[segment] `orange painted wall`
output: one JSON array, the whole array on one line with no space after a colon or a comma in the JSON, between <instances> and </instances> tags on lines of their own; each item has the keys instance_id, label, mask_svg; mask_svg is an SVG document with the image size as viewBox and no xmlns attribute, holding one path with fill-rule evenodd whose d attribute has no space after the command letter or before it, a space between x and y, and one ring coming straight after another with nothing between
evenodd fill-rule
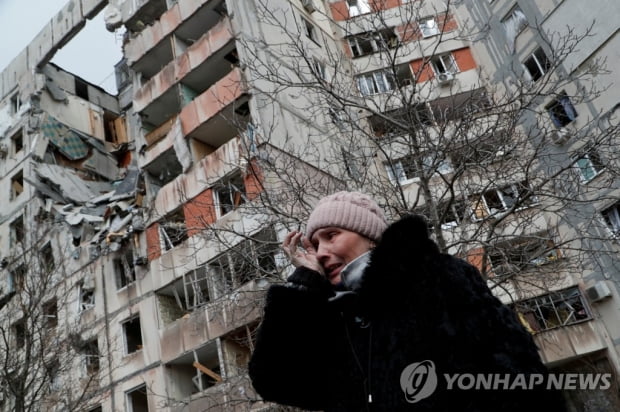
<instances>
[{"instance_id":1,"label":"orange painted wall","mask_svg":"<svg viewBox=\"0 0 620 412\"><path fill-rule=\"evenodd\" d=\"M244 177L244 183L247 197L249 201L255 199L263 190L263 185L262 185L264 178L262 171L255 160L252 160Z\"/></svg>"},{"instance_id":2,"label":"orange painted wall","mask_svg":"<svg viewBox=\"0 0 620 412\"><path fill-rule=\"evenodd\" d=\"M154 223L146 229L147 252L147 256L150 261L158 258L161 254L160 244L159 229L159 223Z\"/></svg>"},{"instance_id":3,"label":"orange painted wall","mask_svg":"<svg viewBox=\"0 0 620 412\"><path fill-rule=\"evenodd\" d=\"M452 52L455 59L458 67L461 72L477 68L477 65L473 57L469 48L462 48L464 49L459 49Z\"/></svg>"},{"instance_id":4,"label":"orange painted wall","mask_svg":"<svg viewBox=\"0 0 620 412\"><path fill-rule=\"evenodd\" d=\"M207 189L183 205L183 208L188 236L192 236L200 232L209 225L215 222L216 218L216 213L212 189Z\"/></svg>"},{"instance_id":5,"label":"orange painted wall","mask_svg":"<svg viewBox=\"0 0 620 412\"><path fill-rule=\"evenodd\" d=\"M478 248L476 249L472 249L467 252L466 260L471 264L477 268L482 272L484 267L484 263L483 259L484 255L484 249L482 248Z\"/></svg>"},{"instance_id":6,"label":"orange painted wall","mask_svg":"<svg viewBox=\"0 0 620 412\"><path fill-rule=\"evenodd\" d=\"M425 65L423 59L419 59L411 62L410 65L412 72L416 78L416 83L427 81L434 77L434 73L428 61Z\"/></svg>"},{"instance_id":7,"label":"orange painted wall","mask_svg":"<svg viewBox=\"0 0 620 412\"><path fill-rule=\"evenodd\" d=\"M331 13L334 20L337 21L343 21L348 19L349 17L348 6L347 8L346 0L341 0L343 1L338 1L330 4Z\"/></svg>"}]
</instances>

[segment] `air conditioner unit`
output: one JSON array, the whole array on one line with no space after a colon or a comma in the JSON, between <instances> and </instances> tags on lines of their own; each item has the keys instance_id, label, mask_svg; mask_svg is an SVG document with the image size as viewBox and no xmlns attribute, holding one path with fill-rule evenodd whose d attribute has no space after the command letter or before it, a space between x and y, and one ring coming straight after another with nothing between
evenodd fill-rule
<instances>
[{"instance_id":1,"label":"air conditioner unit","mask_svg":"<svg viewBox=\"0 0 620 412\"><path fill-rule=\"evenodd\" d=\"M306 8L304 9L310 13L312 13L317 10L316 9L313 0L301 0L302 7Z\"/></svg>"},{"instance_id":2,"label":"air conditioner unit","mask_svg":"<svg viewBox=\"0 0 620 412\"><path fill-rule=\"evenodd\" d=\"M445 85L451 83L454 79L454 74L449 72L444 72L437 75L438 83L441 85Z\"/></svg>"},{"instance_id":3,"label":"air conditioner unit","mask_svg":"<svg viewBox=\"0 0 620 412\"><path fill-rule=\"evenodd\" d=\"M551 138L554 144L559 145L561 145L565 143L570 139L571 135L570 131L564 128L563 128L556 130L551 133Z\"/></svg>"},{"instance_id":4,"label":"air conditioner unit","mask_svg":"<svg viewBox=\"0 0 620 412\"><path fill-rule=\"evenodd\" d=\"M0 144L0 158L5 158L8 154L8 146L5 144Z\"/></svg>"},{"instance_id":5,"label":"air conditioner unit","mask_svg":"<svg viewBox=\"0 0 620 412\"><path fill-rule=\"evenodd\" d=\"M602 281L598 281L596 284L590 287L585 290L586 294L591 302L596 302L604 299L608 297L612 296L611 292L609 288L606 283Z\"/></svg>"}]
</instances>

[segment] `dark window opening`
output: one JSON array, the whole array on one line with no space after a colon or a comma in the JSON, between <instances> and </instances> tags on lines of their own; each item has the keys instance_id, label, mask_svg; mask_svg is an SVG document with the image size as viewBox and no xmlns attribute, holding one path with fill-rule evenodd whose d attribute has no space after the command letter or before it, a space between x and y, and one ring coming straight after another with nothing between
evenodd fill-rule
<instances>
[{"instance_id":1,"label":"dark window opening","mask_svg":"<svg viewBox=\"0 0 620 412\"><path fill-rule=\"evenodd\" d=\"M13 95L10 100L11 108L11 114L17 114L19 111L21 107L21 99L18 92Z\"/></svg>"},{"instance_id":2,"label":"dark window opening","mask_svg":"<svg viewBox=\"0 0 620 412\"><path fill-rule=\"evenodd\" d=\"M44 328L49 329L55 328L58 323L58 314L57 301L54 299L45 303L43 306L43 324Z\"/></svg>"},{"instance_id":3,"label":"dark window opening","mask_svg":"<svg viewBox=\"0 0 620 412\"><path fill-rule=\"evenodd\" d=\"M15 323L14 323L12 328L13 330L15 347L18 349L24 347L26 339L26 329L25 320L23 319Z\"/></svg>"},{"instance_id":4,"label":"dark window opening","mask_svg":"<svg viewBox=\"0 0 620 412\"><path fill-rule=\"evenodd\" d=\"M236 66L239 64L239 58L238 53L236 49L233 50L224 56L224 59Z\"/></svg>"},{"instance_id":5,"label":"dark window opening","mask_svg":"<svg viewBox=\"0 0 620 412\"><path fill-rule=\"evenodd\" d=\"M89 98L88 89L88 83L78 78L75 78L75 88L76 96L80 97L86 100L90 99Z\"/></svg>"},{"instance_id":6,"label":"dark window opening","mask_svg":"<svg viewBox=\"0 0 620 412\"><path fill-rule=\"evenodd\" d=\"M315 43L320 45L318 29L309 21L304 18L302 18L302 19L304 26L304 30L307 37Z\"/></svg>"},{"instance_id":7,"label":"dark window opening","mask_svg":"<svg viewBox=\"0 0 620 412\"><path fill-rule=\"evenodd\" d=\"M49 273L53 271L55 267L55 263L54 259L53 250L51 245L52 244L48 242L40 251L40 260L41 268L45 273Z\"/></svg>"},{"instance_id":8,"label":"dark window opening","mask_svg":"<svg viewBox=\"0 0 620 412\"><path fill-rule=\"evenodd\" d=\"M26 265L22 264L13 269L10 273L10 280L11 284L8 288L18 293L24 290L26 278Z\"/></svg>"},{"instance_id":9,"label":"dark window opening","mask_svg":"<svg viewBox=\"0 0 620 412\"><path fill-rule=\"evenodd\" d=\"M538 47L534 52L531 57L527 59L524 63L525 66L532 79L532 80L536 81L549 71L551 67L551 63L544 52L542 48Z\"/></svg>"},{"instance_id":10,"label":"dark window opening","mask_svg":"<svg viewBox=\"0 0 620 412\"><path fill-rule=\"evenodd\" d=\"M82 349L82 354L84 358L84 363L86 371L88 375L95 375L99 372L100 368L100 357L98 345L98 341L95 339L86 343L86 344Z\"/></svg>"},{"instance_id":11,"label":"dark window opening","mask_svg":"<svg viewBox=\"0 0 620 412\"><path fill-rule=\"evenodd\" d=\"M23 147L23 132L21 128L20 128L12 135L11 140L12 145L13 149L13 154L17 154Z\"/></svg>"},{"instance_id":12,"label":"dark window opening","mask_svg":"<svg viewBox=\"0 0 620 412\"><path fill-rule=\"evenodd\" d=\"M552 120L554 125L559 128L565 126L575 120L578 115L574 107L571 102L569 96L565 92L561 92L558 98L557 98L550 104L546 106L546 108Z\"/></svg>"},{"instance_id":13,"label":"dark window opening","mask_svg":"<svg viewBox=\"0 0 620 412\"><path fill-rule=\"evenodd\" d=\"M125 340L125 353L130 354L137 351L142 349L143 345L140 320L139 315L123 323L122 326L123 331Z\"/></svg>"},{"instance_id":14,"label":"dark window opening","mask_svg":"<svg viewBox=\"0 0 620 412\"><path fill-rule=\"evenodd\" d=\"M245 102L239 106L235 108L235 113L240 116L243 117L247 117L250 113L250 111L249 102Z\"/></svg>"},{"instance_id":15,"label":"dark window opening","mask_svg":"<svg viewBox=\"0 0 620 412\"><path fill-rule=\"evenodd\" d=\"M148 406L147 389L145 384L126 393L127 403L131 412L148 412L149 410Z\"/></svg>"}]
</instances>

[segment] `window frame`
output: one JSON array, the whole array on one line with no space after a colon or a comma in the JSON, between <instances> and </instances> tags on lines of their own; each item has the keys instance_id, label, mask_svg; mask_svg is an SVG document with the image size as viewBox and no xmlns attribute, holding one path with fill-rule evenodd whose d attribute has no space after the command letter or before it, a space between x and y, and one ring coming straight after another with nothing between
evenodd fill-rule
<instances>
[{"instance_id":1,"label":"window frame","mask_svg":"<svg viewBox=\"0 0 620 412\"><path fill-rule=\"evenodd\" d=\"M213 194L216 216L218 219L223 217L236 210L244 204L248 202L244 179L240 170L236 170L225 177L216 183L213 188ZM229 202L224 204L222 201L222 195L227 195L229 198ZM239 199L235 198L237 193L239 193ZM234 183L238 183L239 188Z\"/></svg>"},{"instance_id":2,"label":"window frame","mask_svg":"<svg viewBox=\"0 0 620 412\"><path fill-rule=\"evenodd\" d=\"M606 168L600 156L594 149L590 149L590 150L580 156L576 159L574 164L578 174L582 183L587 183L593 180L602 173ZM585 168L578 163L582 160L585 160L587 163L586 167L591 174L592 175L584 173Z\"/></svg>"},{"instance_id":3,"label":"window frame","mask_svg":"<svg viewBox=\"0 0 620 412\"><path fill-rule=\"evenodd\" d=\"M530 330L535 334L558 328L576 324L592 320L593 318L584 294L578 286L573 286L568 288L514 303L512 307L522 321L526 323ZM574 315L575 311L573 308L577 302L581 307L578 311L583 312L579 319ZM568 307L573 312L569 312L566 317L562 312L558 311L558 307L564 310L564 306ZM555 315L556 324L550 324L548 314ZM534 316L528 320L527 314ZM570 321L571 317L575 320Z\"/></svg>"},{"instance_id":4,"label":"window frame","mask_svg":"<svg viewBox=\"0 0 620 412\"><path fill-rule=\"evenodd\" d=\"M578 116L578 113L575 108L566 92L564 90L548 104L545 107L555 127L560 129L568 125L576 120Z\"/></svg>"},{"instance_id":5,"label":"window frame","mask_svg":"<svg viewBox=\"0 0 620 412\"><path fill-rule=\"evenodd\" d=\"M128 318L121 322L121 326L123 337L124 355L130 355L142 351L144 346L144 338L141 326L141 321L139 313L135 315ZM140 343L135 343L135 349L130 351L129 342L127 334L127 325L136 321L137 320L140 333Z\"/></svg>"},{"instance_id":6,"label":"window frame","mask_svg":"<svg viewBox=\"0 0 620 412\"><path fill-rule=\"evenodd\" d=\"M472 217L474 221L481 221L487 218L493 217L497 215L505 212L511 208L514 204L522 200L520 188L524 186L524 181L520 181L504 185L491 188L471 197L471 207ZM490 206L489 208L490 199L486 196L492 192L493 192L496 198L501 202L502 208L493 212ZM533 206L539 202L536 196L530 196L529 200L514 210L516 212ZM505 199L507 193L505 189L510 189L514 197L514 202L513 204L508 204ZM484 213L481 217L478 212L479 210L483 210ZM530 187L528 184L525 188L530 191ZM480 209L481 206L485 209Z\"/></svg>"},{"instance_id":7,"label":"window frame","mask_svg":"<svg viewBox=\"0 0 620 412\"><path fill-rule=\"evenodd\" d=\"M448 52L431 57L431 66L436 76L438 76L441 74L454 74L459 73L459 68L457 64L456 60L452 52ZM439 62L443 68L438 66ZM446 62L445 59L449 59L449 62Z\"/></svg>"},{"instance_id":8,"label":"window frame","mask_svg":"<svg viewBox=\"0 0 620 412\"><path fill-rule=\"evenodd\" d=\"M620 237L620 201L619 201L604 209L600 212L604 222L607 228L610 232L612 236L616 239Z\"/></svg>"},{"instance_id":9,"label":"window frame","mask_svg":"<svg viewBox=\"0 0 620 412\"><path fill-rule=\"evenodd\" d=\"M500 269L506 267L514 268L515 273L521 273L545 265L553 263L562 258L562 254L550 233L544 233L542 234L517 237L499 245L489 251L487 258L489 266L495 277L500 278L507 276ZM520 260L516 261L510 260L510 256L518 256ZM532 253L532 249L538 249Z\"/></svg>"},{"instance_id":10,"label":"window frame","mask_svg":"<svg viewBox=\"0 0 620 412\"><path fill-rule=\"evenodd\" d=\"M441 34L441 31L439 27L438 20L436 16L429 16L422 19L418 20L418 25L423 38L427 38L435 36ZM428 26L428 22L432 21L435 26L431 27ZM434 31L430 33L427 33L426 30L432 30L434 27Z\"/></svg>"},{"instance_id":11,"label":"window frame","mask_svg":"<svg viewBox=\"0 0 620 412\"><path fill-rule=\"evenodd\" d=\"M372 12L372 9L368 0L346 0L346 2L350 18L365 14Z\"/></svg>"},{"instance_id":12,"label":"window frame","mask_svg":"<svg viewBox=\"0 0 620 412\"><path fill-rule=\"evenodd\" d=\"M362 74L356 77L358 88L362 96L369 96L387 93L393 91L397 88L397 82L393 75L387 70L384 69ZM372 91L367 85L372 84ZM363 84L367 87L362 87Z\"/></svg>"},{"instance_id":13,"label":"window frame","mask_svg":"<svg viewBox=\"0 0 620 412\"><path fill-rule=\"evenodd\" d=\"M533 82L538 81L542 77L549 72L552 66L550 59L547 56L542 47L537 47L523 63L523 65ZM534 67L539 71L536 73L532 73L532 70L530 70L528 62L532 62Z\"/></svg>"}]
</instances>

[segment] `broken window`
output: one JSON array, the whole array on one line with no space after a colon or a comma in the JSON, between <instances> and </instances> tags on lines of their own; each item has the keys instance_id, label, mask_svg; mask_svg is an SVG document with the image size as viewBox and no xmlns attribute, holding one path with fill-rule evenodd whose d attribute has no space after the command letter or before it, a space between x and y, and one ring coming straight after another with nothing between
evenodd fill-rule
<instances>
[{"instance_id":1,"label":"broken window","mask_svg":"<svg viewBox=\"0 0 620 412\"><path fill-rule=\"evenodd\" d=\"M527 19L525 15L518 5L517 5L502 19L502 23L504 27L506 34L508 46L511 53L513 52L517 35L527 26Z\"/></svg>"},{"instance_id":2,"label":"broken window","mask_svg":"<svg viewBox=\"0 0 620 412\"><path fill-rule=\"evenodd\" d=\"M166 364L166 370L169 378L175 381L181 396L188 397L194 394L199 393L217 384L222 381L220 362L218 352L218 345L216 340L213 340L208 343Z\"/></svg>"},{"instance_id":3,"label":"broken window","mask_svg":"<svg viewBox=\"0 0 620 412\"><path fill-rule=\"evenodd\" d=\"M22 192L23 194L24 187L24 183L23 170L21 170L11 178L11 185L10 200L15 200Z\"/></svg>"},{"instance_id":4,"label":"broken window","mask_svg":"<svg viewBox=\"0 0 620 412\"><path fill-rule=\"evenodd\" d=\"M50 273L54 270L55 264L52 246L51 247L51 242L47 242L40 251L40 261L41 269L46 273Z\"/></svg>"},{"instance_id":5,"label":"broken window","mask_svg":"<svg viewBox=\"0 0 620 412\"><path fill-rule=\"evenodd\" d=\"M115 277L117 289L120 289L135 281L136 280L135 273L135 268L133 256L133 251L130 247L129 249L125 249L125 251L121 253L120 257L113 259L113 264L115 273Z\"/></svg>"},{"instance_id":6,"label":"broken window","mask_svg":"<svg viewBox=\"0 0 620 412\"><path fill-rule=\"evenodd\" d=\"M239 287L253 279L266 277L275 273L276 269L275 255L278 251L278 247L273 229L269 228L261 231L250 239L243 241L230 249L209 263L209 269L214 275L214 287L218 297L223 295Z\"/></svg>"},{"instance_id":7,"label":"broken window","mask_svg":"<svg viewBox=\"0 0 620 412\"><path fill-rule=\"evenodd\" d=\"M347 4L349 12L349 17L353 17L371 12L371 8L368 0L347 0Z\"/></svg>"},{"instance_id":8,"label":"broken window","mask_svg":"<svg viewBox=\"0 0 620 412\"><path fill-rule=\"evenodd\" d=\"M24 223L24 218L22 214L10 224L10 243L13 248L24 241L25 232Z\"/></svg>"},{"instance_id":9,"label":"broken window","mask_svg":"<svg viewBox=\"0 0 620 412\"><path fill-rule=\"evenodd\" d=\"M84 284L79 284L79 312L87 310L94 307L95 303L95 297L94 290L85 287Z\"/></svg>"},{"instance_id":10,"label":"broken window","mask_svg":"<svg viewBox=\"0 0 620 412\"><path fill-rule=\"evenodd\" d=\"M347 38L353 57L358 57L393 48L397 46L399 42L396 34L392 28L388 28L381 30L372 32L368 32L354 35Z\"/></svg>"},{"instance_id":11,"label":"broken window","mask_svg":"<svg viewBox=\"0 0 620 412\"><path fill-rule=\"evenodd\" d=\"M184 274L182 278L157 292L158 302L162 320L165 325L206 304L211 301L211 294L209 288L208 269L206 264Z\"/></svg>"},{"instance_id":12,"label":"broken window","mask_svg":"<svg viewBox=\"0 0 620 412\"><path fill-rule=\"evenodd\" d=\"M440 122L444 122L460 120L472 115L486 110L491 104L489 97L485 89L478 89L460 93L454 95L434 100L430 103L435 121Z\"/></svg>"},{"instance_id":13,"label":"broken window","mask_svg":"<svg viewBox=\"0 0 620 412\"><path fill-rule=\"evenodd\" d=\"M603 171L605 167L603 162L599 154L593 149L592 149L577 159L575 163L575 166L578 172L582 182L587 183Z\"/></svg>"},{"instance_id":14,"label":"broken window","mask_svg":"<svg viewBox=\"0 0 620 412\"><path fill-rule=\"evenodd\" d=\"M549 71L552 66L544 51L541 47L538 47L530 57L526 61L525 59L524 65L530 77L534 81L536 81Z\"/></svg>"},{"instance_id":15,"label":"broken window","mask_svg":"<svg viewBox=\"0 0 620 412\"><path fill-rule=\"evenodd\" d=\"M429 176L435 173L443 174L450 173L452 169L449 159L437 152L433 153L426 153L422 155L420 161L422 165L418 165L418 157L413 154L408 155L391 162L386 162L386 168L389 178L392 183L405 183L412 179L421 177L424 174Z\"/></svg>"},{"instance_id":16,"label":"broken window","mask_svg":"<svg viewBox=\"0 0 620 412\"><path fill-rule=\"evenodd\" d=\"M143 343L141 331L140 317L138 315L122 323L122 327L125 345L125 353L128 354L141 350L143 346Z\"/></svg>"},{"instance_id":17,"label":"broken window","mask_svg":"<svg viewBox=\"0 0 620 412\"><path fill-rule=\"evenodd\" d=\"M446 53L433 57L431 60L431 64L436 74L448 73L451 74L457 73L459 69L454 58L451 53Z\"/></svg>"},{"instance_id":18,"label":"broken window","mask_svg":"<svg viewBox=\"0 0 620 412\"><path fill-rule=\"evenodd\" d=\"M519 207L525 207L537 202L536 197L531 195L531 190L526 182L510 184L499 188L494 188L486 191L480 195L473 198L473 204L472 208L475 219L482 219L488 216L507 211L519 201Z\"/></svg>"},{"instance_id":19,"label":"broken window","mask_svg":"<svg viewBox=\"0 0 620 412\"><path fill-rule=\"evenodd\" d=\"M177 246L188 239L186 224L182 208L166 217L164 221L161 221L159 225L160 235L164 246L164 250L169 250Z\"/></svg>"},{"instance_id":20,"label":"broken window","mask_svg":"<svg viewBox=\"0 0 620 412\"><path fill-rule=\"evenodd\" d=\"M45 329L52 329L56 327L58 323L58 313L57 302L55 298L43 304L43 311L42 316L43 314L42 324Z\"/></svg>"},{"instance_id":21,"label":"broken window","mask_svg":"<svg viewBox=\"0 0 620 412\"><path fill-rule=\"evenodd\" d=\"M20 128L11 136L12 154L14 155L18 153L18 152L22 150L24 142L23 141L23 132L21 128Z\"/></svg>"},{"instance_id":22,"label":"broken window","mask_svg":"<svg viewBox=\"0 0 620 412\"><path fill-rule=\"evenodd\" d=\"M547 111L551 118L555 127L560 128L565 126L575 120L578 115L569 97L565 92L561 92L557 98L553 102L546 106Z\"/></svg>"},{"instance_id":23,"label":"broken window","mask_svg":"<svg viewBox=\"0 0 620 412\"><path fill-rule=\"evenodd\" d=\"M256 336L257 324L250 324L239 328L227 334L221 338L221 343L223 355L225 362L225 368L228 377L233 376L241 375L247 372L247 366L249 362L252 351L253 353Z\"/></svg>"},{"instance_id":24,"label":"broken window","mask_svg":"<svg viewBox=\"0 0 620 412\"><path fill-rule=\"evenodd\" d=\"M493 246L488 252L488 256L494 275L500 277L514 275L521 271L551 263L557 260L561 257L560 252L548 233L544 233L539 235L525 236Z\"/></svg>"},{"instance_id":25,"label":"broken window","mask_svg":"<svg viewBox=\"0 0 620 412\"><path fill-rule=\"evenodd\" d=\"M315 58L312 59L311 68L312 70L317 79L325 81L328 81L327 72L325 64L319 60Z\"/></svg>"},{"instance_id":26,"label":"broken window","mask_svg":"<svg viewBox=\"0 0 620 412\"><path fill-rule=\"evenodd\" d=\"M558 327L570 325L591 319L583 296L578 287L573 287L568 289L556 292L515 303L513 307L520 316L521 321L532 331L536 333L551 329Z\"/></svg>"},{"instance_id":27,"label":"broken window","mask_svg":"<svg viewBox=\"0 0 620 412\"><path fill-rule=\"evenodd\" d=\"M440 30L435 17L428 17L419 21L419 25L421 33L424 38L433 36L439 34Z\"/></svg>"},{"instance_id":28,"label":"broken window","mask_svg":"<svg viewBox=\"0 0 620 412\"><path fill-rule=\"evenodd\" d=\"M618 202L606 209L601 212L605 222L612 233L616 237L620 235L620 202Z\"/></svg>"},{"instance_id":29,"label":"broken window","mask_svg":"<svg viewBox=\"0 0 620 412\"><path fill-rule=\"evenodd\" d=\"M244 182L240 171L237 172L217 183L214 189L216 208L218 217L221 217L230 212L236 209L247 201Z\"/></svg>"},{"instance_id":30,"label":"broken window","mask_svg":"<svg viewBox=\"0 0 620 412\"><path fill-rule=\"evenodd\" d=\"M126 392L127 411L131 412L147 412L149 411L146 385L142 385L131 390Z\"/></svg>"},{"instance_id":31,"label":"broken window","mask_svg":"<svg viewBox=\"0 0 620 412\"><path fill-rule=\"evenodd\" d=\"M467 169L473 166L477 166L486 165L504 158L512 152L514 146L511 140L510 134L502 130L500 130L470 141L466 141L458 144L451 155L452 162L456 169Z\"/></svg>"}]
</instances>

